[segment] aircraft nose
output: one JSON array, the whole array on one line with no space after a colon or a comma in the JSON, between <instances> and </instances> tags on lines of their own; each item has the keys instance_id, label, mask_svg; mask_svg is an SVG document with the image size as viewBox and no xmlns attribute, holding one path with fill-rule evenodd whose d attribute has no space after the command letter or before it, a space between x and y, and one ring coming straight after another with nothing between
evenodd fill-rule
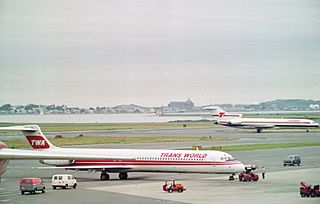
<instances>
[{"instance_id":1,"label":"aircraft nose","mask_svg":"<svg viewBox=\"0 0 320 204\"><path fill-rule=\"evenodd\" d=\"M237 166L238 173L239 172L240 173L244 171L245 171L245 165L241 163Z\"/></svg>"}]
</instances>

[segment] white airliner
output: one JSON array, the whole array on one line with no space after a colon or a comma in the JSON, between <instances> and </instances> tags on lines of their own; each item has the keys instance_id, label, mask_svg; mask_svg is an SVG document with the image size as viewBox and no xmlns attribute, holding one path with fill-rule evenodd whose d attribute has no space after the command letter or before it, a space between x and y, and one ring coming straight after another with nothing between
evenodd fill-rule
<instances>
[{"instance_id":1,"label":"white airliner","mask_svg":"<svg viewBox=\"0 0 320 204\"><path fill-rule=\"evenodd\" d=\"M219 112L217 122L217 124L236 128L251 129L256 129L259 134L263 130L261 129L276 128L304 128L308 130L310 128L315 128L319 127L319 124L312 120L306 119L287 119L265 118L242 118L242 114L230 114L224 111L220 108L218 107L214 107L216 108L206 109L209 110L218 110ZM214 116L217 115L216 113Z\"/></svg>"},{"instance_id":2,"label":"white airliner","mask_svg":"<svg viewBox=\"0 0 320 204\"><path fill-rule=\"evenodd\" d=\"M34 150L20 150L7 148L4 143L0 143L0 175L3 174L10 159L41 159L40 162L52 166L47 168L55 168L68 170L89 171L101 171L100 180L109 180L109 173L119 173L119 177L122 181L128 178L128 172L168 172L191 173L206 173L229 174L235 174L240 173L244 170L244 166L240 161L236 160L229 154L224 152L218 151L176 150L159 150L137 149L97 149L75 148L59 148L54 146L50 142L42 133L38 125L30 125L26 126L16 126L0 128L0 130L21 130Z\"/></svg>"}]
</instances>

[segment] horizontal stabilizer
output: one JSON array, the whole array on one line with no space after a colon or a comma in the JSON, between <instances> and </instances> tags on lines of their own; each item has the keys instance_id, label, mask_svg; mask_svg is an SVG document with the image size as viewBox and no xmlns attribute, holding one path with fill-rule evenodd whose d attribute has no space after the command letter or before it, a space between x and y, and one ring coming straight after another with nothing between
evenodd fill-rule
<instances>
[{"instance_id":1,"label":"horizontal stabilizer","mask_svg":"<svg viewBox=\"0 0 320 204\"><path fill-rule=\"evenodd\" d=\"M125 166L117 165L113 166L107 165L101 165L93 166L95 165L90 165L88 166L61 166L43 167L34 167L32 168L41 169L59 169L76 170L86 170L93 169L98 170L103 169L108 171L109 172L117 170L128 170L134 168L134 166Z\"/></svg>"},{"instance_id":2,"label":"horizontal stabilizer","mask_svg":"<svg viewBox=\"0 0 320 204\"><path fill-rule=\"evenodd\" d=\"M55 160L59 159L58 160L62 159L69 160L111 160L135 160L135 158L133 157L117 157L113 156L95 155L89 155L73 154L69 154L50 151L36 150L22 150L14 149L2 148L4 149L0 149L0 159L8 159L12 160L17 159L36 159Z\"/></svg>"},{"instance_id":3,"label":"horizontal stabilizer","mask_svg":"<svg viewBox=\"0 0 320 204\"><path fill-rule=\"evenodd\" d=\"M20 131L36 131L40 128L39 127L34 125L29 125L31 126L16 126L4 127L0 127L0 130L11 130L15 131L13 130Z\"/></svg>"}]
</instances>

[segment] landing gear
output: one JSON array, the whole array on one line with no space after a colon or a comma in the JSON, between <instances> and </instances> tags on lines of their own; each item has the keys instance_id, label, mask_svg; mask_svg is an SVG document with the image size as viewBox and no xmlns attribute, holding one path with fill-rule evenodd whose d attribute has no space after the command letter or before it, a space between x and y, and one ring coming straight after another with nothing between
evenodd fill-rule
<instances>
[{"instance_id":1,"label":"landing gear","mask_svg":"<svg viewBox=\"0 0 320 204\"><path fill-rule=\"evenodd\" d=\"M103 180L109 180L110 178L109 174L104 170L101 172L100 179ZM128 175L127 172L123 172L119 173L119 179L122 180L126 180L128 179Z\"/></svg>"},{"instance_id":2,"label":"landing gear","mask_svg":"<svg viewBox=\"0 0 320 204\"><path fill-rule=\"evenodd\" d=\"M110 178L109 173L108 175L106 171L102 171L100 177L101 180L109 180Z\"/></svg>"},{"instance_id":3,"label":"landing gear","mask_svg":"<svg viewBox=\"0 0 320 204\"><path fill-rule=\"evenodd\" d=\"M257 133L261 133L262 129L261 128L257 128Z\"/></svg>"},{"instance_id":4,"label":"landing gear","mask_svg":"<svg viewBox=\"0 0 320 204\"><path fill-rule=\"evenodd\" d=\"M123 173L119 173L119 179L122 180L127 180L128 176L127 172L121 172Z\"/></svg>"}]
</instances>

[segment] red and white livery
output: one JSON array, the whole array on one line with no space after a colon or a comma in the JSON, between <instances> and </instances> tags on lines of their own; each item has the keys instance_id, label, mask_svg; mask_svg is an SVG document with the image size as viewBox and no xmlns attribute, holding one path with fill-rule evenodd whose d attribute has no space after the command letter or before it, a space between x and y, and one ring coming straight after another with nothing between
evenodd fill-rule
<instances>
[{"instance_id":1,"label":"red and white livery","mask_svg":"<svg viewBox=\"0 0 320 204\"><path fill-rule=\"evenodd\" d=\"M76 148L63 148L55 147L42 133L38 125L30 125L26 126L17 126L2 128L0 130L21 130L34 150L25 150L9 149L1 145L0 154L0 162L12 159L41 159L40 162L52 166L46 168L57 168L69 170L86 171L101 171L100 180L109 180L109 173L119 173L119 178L123 180L128 178L128 172L167 172L190 173L206 173L229 174L235 174L240 173L244 170L244 166L241 162L234 159L230 154L219 151L173 150L129 149L98 149Z\"/></svg>"},{"instance_id":2,"label":"red and white livery","mask_svg":"<svg viewBox=\"0 0 320 204\"><path fill-rule=\"evenodd\" d=\"M204 110L208 110L210 111L212 115L210 116L212 116L219 119L224 118L241 118L242 116L242 114L234 113L228 113L222 109L218 106L209 106L201 108Z\"/></svg>"},{"instance_id":3,"label":"red and white livery","mask_svg":"<svg viewBox=\"0 0 320 204\"><path fill-rule=\"evenodd\" d=\"M263 130L261 129L276 128L304 128L308 130L310 128L315 128L319 127L319 124L312 120L306 119L288 119L266 118L244 118L243 119L242 114L232 113L228 113L219 107L217 106L209 106L202 109L210 110L214 111L212 116L218 117L216 123L220 125L237 128L248 129L256 129L259 134Z\"/></svg>"},{"instance_id":4,"label":"red and white livery","mask_svg":"<svg viewBox=\"0 0 320 204\"><path fill-rule=\"evenodd\" d=\"M222 125L236 128L251 129L256 129L259 134L263 130L261 129L278 128L301 128L309 130L311 128L318 128L319 126L320 125L312 120L306 119L286 119L264 118L239 118L237 119L226 119L218 120L218 124Z\"/></svg>"}]
</instances>

